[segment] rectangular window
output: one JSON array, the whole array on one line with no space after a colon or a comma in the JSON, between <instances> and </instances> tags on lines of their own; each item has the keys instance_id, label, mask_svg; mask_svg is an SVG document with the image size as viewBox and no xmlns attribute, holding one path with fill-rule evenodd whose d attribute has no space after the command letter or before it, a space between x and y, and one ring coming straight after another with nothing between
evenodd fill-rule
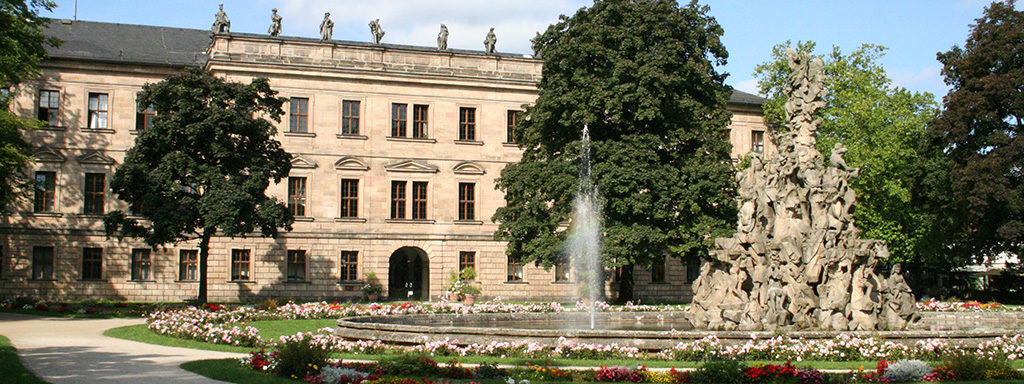
<instances>
[{"instance_id":1,"label":"rectangular window","mask_svg":"<svg viewBox=\"0 0 1024 384\"><path fill-rule=\"evenodd\" d=\"M342 135L359 135L360 105L360 101L345 100L343 101L342 122Z\"/></svg>"},{"instance_id":2,"label":"rectangular window","mask_svg":"<svg viewBox=\"0 0 1024 384\"><path fill-rule=\"evenodd\" d=\"M652 283L664 283L665 281L666 271L665 260L658 261L656 260L652 265L650 272L651 272L651 279Z\"/></svg>"},{"instance_id":3,"label":"rectangular window","mask_svg":"<svg viewBox=\"0 0 1024 384\"><path fill-rule=\"evenodd\" d=\"M463 270L467 268L475 268L475 252L471 251L459 251L459 271Z\"/></svg>"},{"instance_id":4,"label":"rectangular window","mask_svg":"<svg viewBox=\"0 0 1024 384\"><path fill-rule=\"evenodd\" d=\"M34 212L53 212L55 203L55 188L56 172L36 172L35 177Z\"/></svg>"},{"instance_id":5,"label":"rectangular window","mask_svg":"<svg viewBox=\"0 0 1024 384\"><path fill-rule=\"evenodd\" d=\"M355 281L358 277L358 251L341 251L340 270L340 281Z\"/></svg>"},{"instance_id":6,"label":"rectangular window","mask_svg":"<svg viewBox=\"0 0 1024 384\"><path fill-rule=\"evenodd\" d=\"M413 182L412 187L413 189L412 194L412 219L427 219L427 182Z\"/></svg>"},{"instance_id":7,"label":"rectangular window","mask_svg":"<svg viewBox=\"0 0 1024 384\"><path fill-rule=\"evenodd\" d=\"M414 105L413 116L413 127L412 138L427 138L428 128L428 105Z\"/></svg>"},{"instance_id":8,"label":"rectangular window","mask_svg":"<svg viewBox=\"0 0 1024 384\"><path fill-rule=\"evenodd\" d=\"M93 129L106 129L108 126L108 95L103 93L89 93L88 98L88 128Z\"/></svg>"},{"instance_id":9,"label":"rectangular window","mask_svg":"<svg viewBox=\"0 0 1024 384\"><path fill-rule=\"evenodd\" d=\"M459 140L472 141L476 140L475 131L476 123L475 114L476 108L462 107L460 109L459 132Z\"/></svg>"},{"instance_id":10,"label":"rectangular window","mask_svg":"<svg viewBox=\"0 0 1024 384\"><path fill-rule=\"evenodd\" d=\"M199 278L198 273L198 250L179 250L179 274L178 279L181 281L198 281Z\"/></svg>"},{"instance_id":11,"label":"rectangular window","mask_svg":"<svg viewBox=\"0 0 1024 384\"><path fill-rule=\"evenodd\" d=\"M764 149L764 131L754 130L751 133L751 151L762 153Z\"/></svg>"},{"instance_id":12,"label":"rectangular window","mask_svg":"<svg viewBox=\"0 0 1024 384\"><path fill-rule=\"evenodd\" d=\"M291 132L303 133L308 132L308 98L293 98L290 99L289 130Z\"/></svg>"},{"instance_id":13,"label":"rectangular window","mask_svg":"<svg viewBox=\"0 0 1024 384\"><path fill-rule=\"evenodd\" d=\"M102 248L83 248L82 262L81 279L84 280L97 280L102 279Z\"/></svg>"},{"instance_id":14,"label":"rectangular window","mask_svg":"<svg viewBox=\"0 0 1024 384\"><path fill-rule=\"evenodd\" d=\"M686 260L686 283L693 283L700 275L701 259L697 257L687 257Z\"/></svg>"},{"instance_id":15,"label":"rectangular window","mask_svg":"<svg viewBox=\"0 0 1024 384\"><path fill-rule=\"evenodd\" d=\"M150 129L152 128L153 119L155 116L155 110L153 105L149 105L148 107L142 110L137 111L136 115L136 119L135 130L140 131Z\"/></svg>"},{"instance_id":16,"label":"rectangular window","mask_svg":"<svg viewBox=\"0 0 1024 384\"><path fill-rule=\"evenodd\" d=\"M508 256L507 261L507 281L512 282L519 281L523 281L523 265L519 261L515 260L512 256Z\"/></svg>"},{"instance_id":17,"label":"rectangular window","mask_svg":"<svg viewBox=\"0 0 1024 384\"><path fill-rule=\"evenodd\" d=\"M515 127L519 121L522 111L516 110L507 110L507 128L506 132L507 136L506 141L508 143L515 143L514 134Z\"/></svg>"},{"instance_id":18,"label":"rectangular window","mask_svg":"<svg viewBox=\"0 0 1024 384\"><path fill-rule=\"evenodd\" d=\"M555 264L554 275L556 282L566 282L570 280L570 268L568 263L564 262L559 262Z\"/></svg>"},{"instance_id":19,"label":"rectangular window","mask_svg":"<svg viewBox=\"0 0 1024 384\"><path fill-rule=\"evenodd\" d=\"M391 200L391 219L404 219L406 216L405 212L406 208L406 181L392 181Z\"/></svg>"},{"instance_id":20,"label":"rectangular window","mask_svg":"<svg viewBox=\"0 0 1024 384\"><path fill-rule=\"evenodd\" d=\"M131 280L140 281L152 280L151 272L152 268L151 249L133 249L131 255Z\"/></svg>"},{"instance_id":21,"label":"rectangular window","mask_svg":"<svg viewBox=\"0 0 1024 384\"><path fill-rule=\"evenodd\" d=\"M306 177L288 177L288 206L294 217L301 217L306 216Z\"/></svg>"},{"instance_id":22,"label":"rectangular window","mask_svg":"<svg viewBox=\"0 0 1024 384\"><path fill-rule=\"evenodd\" d=\"M32 279L37 280L49 280L53 279L54 265L54 247L46 247L38 246L33 248L32 271Z\"/></svg>"},{"instance_id":23,"label":"rectangular window","mask_svg":"<svg viewBox=\"0 0 1024 384\"><path fill-rule=\"evenodd\" d=\"M306 281L306 254L305 250L288 250L286 258L286 265L287 281Z\"/></svg>"},{"instance_id":24,"label":"rectangular window","mask_svg":"<svg viewBox=\"0 0 1024 384\"><path fill-rule=\"evenodd\" d=\"M392 104L392 125L391 136L396 137L406 137L407 110L407 104Z\"/></svg>"},{"instance_id":25,"label":"rectangular window","mask_svg":"<svg viewBox=\"0 0 1024 384\"><path fill-rule=\"evenodd\" d=\"M105 192L105 174L91 173L85 173L85 180L84 207L84 213L91 214L104 214Z\"/></svg>"},{"instance_id":26,"label":"rectangular window","mask_svg":"<svg viewBox=\"0 0 1024 384\"><path fill-rule=\"evenodd\" d=\"M459 220L475 220L475 183L459 183L458 197L459 201L459 212L458 214Z\"/></svg>"},{"instance_id":27,"label":"rectangular window","mask_svg":"<svg viewBox=\"0 0 1024 384\"><path fill-rule=\"evenodd\" d=\"M356 179L342 179L341 184L341 208L340 217L345 218L354 218L358 217L358 185L359 181Z\"/></svg>"},{"instance_id":28,"label":"rectangular window","mask_svg":"<svg viewBox=\"0 0 1024 384\"><path fill-rule=\"evenodd\" d=\"M231 281L249 281L250 277L251 265L250 250L246 249L233 249L231 256Z\"/></svg>"},{"instance_id":29,"label":"rectangular window","mask_svg":"<svg viewBox=\"0 0 1024 384\"><path fill-rule=\"evenodd\" d=\"M60 98L58 91L48 90L40 90L37 119L46 122L48 126L54 127L59 126Z\"/></svg>"}]
</instances>

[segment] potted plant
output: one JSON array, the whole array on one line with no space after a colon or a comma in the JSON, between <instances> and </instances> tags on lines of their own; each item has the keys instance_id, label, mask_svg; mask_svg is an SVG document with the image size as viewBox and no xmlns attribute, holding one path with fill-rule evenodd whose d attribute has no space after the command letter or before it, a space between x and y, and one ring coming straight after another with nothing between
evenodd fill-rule
<instances>
[{"instance_id":1,"label":"potted plant","mask_svg":"<svg viewBox=\"0 0 1024 384\"><path fill-rule=\"evenodd\" d=\"M365 276L365 283L362 288L363 292L366 296L368 301L377 301L379 297L382 292L382 288L378 282L376 274L373 272L368 272Z\"/></svg>"},{"instance_id":2,"label":"potted plant","mask_svg":"<svg viewBox=\"0 0 1024 384\"><path fill-rule=\"evenodd\" d=\"M449 282L447 290L450 300L455 301L461 300L464 305L472 305L476 297L481 291L478 285L473 282L477 274L473 267L467 267L459 271L451 271L449 274Z\"/></svg>"}]
</instances>

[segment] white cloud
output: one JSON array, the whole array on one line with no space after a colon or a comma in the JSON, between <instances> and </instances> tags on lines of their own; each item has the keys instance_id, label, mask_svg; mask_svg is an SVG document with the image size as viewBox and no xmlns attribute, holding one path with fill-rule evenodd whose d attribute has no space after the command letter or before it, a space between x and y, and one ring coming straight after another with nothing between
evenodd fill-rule
<instances>
[{"instance_id":1,"label":"white cloud","mask_svg":"<svg viewBox=\"0 0 1024 384\"><path fill-rule=\"evenodd\" d=\"M370 41L368 21L379 18L386 35L382 38L385 43L404 44L422 46L435 46L440 24L445 23L450 31L449 48L483 50L483 41L490 27L495 27L498 52L531 53L530 40L534 35L556 21L561 14L572 14L586 3L581 0L558 0L536 1L508 0L384 0L374 1L340 0L283 0L274 2L286 21L285 34L310 37L319 36L318 28L324 12L330 12L335 25L334 38L341 40Z\"/></svg>"},{"instance_id":2,"label":"white cloud","mask_svg":"<svg viewBox=\"0 0 1024 384\"><path fill-rule=\"evenodd\" d=\"M898 70L893 72L893 83L898 86L906 88L910 88L915 85L932 82L940 78L941 70L941 66L931 66L915 71Z\"/></svg>"},{"instance_id":3,"label":"white cloud","mask_svg":"<svg viewBox=\"0 0 1024 384\"><path fill-rule=\"evenodd\" d=\"M759 94L757 84L757 80L752 78L747 80L741 81L732 86L734 89L738 90L757 95Z\"/></svg>"}]
</instances>

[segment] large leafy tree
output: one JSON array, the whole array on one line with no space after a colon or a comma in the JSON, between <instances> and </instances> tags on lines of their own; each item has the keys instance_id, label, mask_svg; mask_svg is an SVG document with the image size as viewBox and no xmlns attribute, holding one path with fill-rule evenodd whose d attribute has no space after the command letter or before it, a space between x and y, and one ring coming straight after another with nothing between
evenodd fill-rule
<instances>
[{"instance_id":1,"label":"large leafy tree","mask_svg":"<svg viewBox=\"0 0 1024 384\"><path fill-rule=\"evenodd\" d=\"M564 17L534 39L534 49L544 60L538 98L514 134L524 153L521 161L504 168L497 187L505 193L507 206L498 209L493 219L501 223L495 237L509 241L508 256L547 267L564 260L566 233L559 224L571 220L572 201L578 186L581 130L588 124L592 140L592 175L604 202L602 256L605 266L625 268L619 299L630 299L632 286L629 272L634 265L646 267L669 256L704 256L714 237L728 235L735 222L734 179L727 136L731 115L725 108L731 89L723 83L726 75L716 71L716 65L724 64L728 54L720 39L723 31L705 7L692 3L680 7L675 0L599 0L570 17Z\"/></svg>"},{"instance_id":2,"label":"large leafy tree","mask_svg":"<svg viewBox=\"0 0 1024 384\"><path fill-rule=\"evenodd\" d=\"M290 156L273 137L276 133L274 126L260 115L280 122L284 99L277 97L266 79L258 78L247 84L228 82L200 69L189 69L181 74L170 77L158 83L145 85L138 96L140 106L153 105L156 112L152 128L142 131L111 179L111 189L128 203L132 212L146 220L138 221L121 211L110 212L105 219L106 233L141 238L152 246L199 239L199 302L207 302L207 266L210 239L216 234L233 237L247 235L258 229L263 236L275 236L280 227L290 231L293 217L283 204L265 193L270 181L280 182L291 171Z\"/></svg>"},{"instance_id":3,"label":"large leafy tree","mask_svg":"<svg viewBox=\"0 0 1024 384\"><path fill-rule=\"evenodd\" d=\"M827 157L836 142L840 142L849 149L845 159L849 165L861 168L859 177L850 181L858 197L854 215L863 237L885 240L895 261L906 263L911 269L946 261L937 252L937 228L933 212L921 209L914 201L915 186L919 183L919 172L925 164L936 166L934 155L918 151L929 123L935 116L937 105L932 94L912 92L894 85L879 61L887 49L878 45L865 44L846 55L836 46L824 57L825 69L824 87L828 90L826 106L819 111L822 122L818 130L817 147ZM773 46L770 60L757 66L754 75L759 81L759 91L769 97L764 106L765 116L773 129L788 129L782 125L786 78L789 72L785 54L787 43ZM813 53L815 46L813 42L797 43L797 49Z\"/></svg>"},{"instance_id":4,"label":"large leafy tree","mask_svg":"<svg viewBox=\"0 0 1024 384\"><path fill-rule=\"evenodd\" d=\"M937 200L949 195L948 215L954 218L954 224L964 235L953 238L949 246L963 256L979 260L1005 251L1024 256L1024 124L1024 15L1024 11L1016 10L1013 1L993 3L986 8L982 17L975 21L964 47L954 46L950 51L937 54L937 58L943 65L942 73L951 90L944 99L944 108L934 123L935 145L948 156L951 166L948 188L932 195Z\"/></svg>"},{"instance_id":5,"label":"large leafy tree","mask_svg":"<svg viewBox=\"0 0 1024 384\"><path fill-rule=\"evenodd\" d=\"M15 91L14 87L24 80L38 75L38 64L47 57L45 46L58 46L59 42L54 38L45 36L43 30L46 19L38 15L40 10L51 10L56 4L50 1L34 0L28 2L21 0L0 0L0 87L8 91L0 95L0 208L5 207L18 197L31 190L32 182L24 175L31 162L32 146L23 139L22 132L38 127L40 122L20 119L12 113L8 107L10 92Z\"/></svg>"}]
</instances>

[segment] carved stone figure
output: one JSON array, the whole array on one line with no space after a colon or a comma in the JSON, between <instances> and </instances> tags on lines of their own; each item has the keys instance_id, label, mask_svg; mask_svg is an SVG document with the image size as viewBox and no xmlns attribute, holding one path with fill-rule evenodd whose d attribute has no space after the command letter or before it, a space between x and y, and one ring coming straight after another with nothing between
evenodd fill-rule
<instances>
[{"instance_id":1,"label":"carved stone figure","mask_svg":"<svg viewBox=\"0 0 1024 384\"><path fill-rule=\"evenodd\" d=\"M375 19L369 23L369 25L371 32L373 38L374 44L381 44L382 39L385 34L380 24L379 19Z\"/></svg>"},{"instance_id":2,"label":"carved stone figure","mask_svg":"<svg viewBox=\"0 0 1024 384\"><path fill-rule=\"evenodd\" d=\"M281 32L282 17L278 15L276 8L272 8L271 22L270 26L268 30L268 34L273 37L279 36Z\"/></svg>"},{"instance_id":3,"label":"carved stone figure","mask_svg":"<svg viewBox=\"0 0 1024 384\"><path fill-rule=\"evenodd\" d=\"M495 54L496 37L493 26L491 27L489 33L487 34L483 43L485 47L485 52L488 54Z\"/></svg>"},{"instance_id":4,"label":"carved stone figure","mask_svg":"<svg viewBox=\"0 0 1024 384\"><path fill-rule=\"evenodd\" d=\"M448 50L448 39L449 33L448 29L445 24L441 24L440 31L438 35L437 40L438 50Z\"/></svg>"},{"instance_id":5,"label":"carved stone figure","mask_svg":"<svg viewBox=\"0 0 1024 384\"><path fill-rule=\"evenodd\" d=\"M329 41L332 39L334 23L330 19L330 12L325 12L323 21L321 22L320 27L321 41Z\"/></svg>"},{"instance_id":6,"label":"carved stone figure","mask_svg":"<svg viewBox=\"0 0 1024 384\"><path fill-rule=\"evenodd\" d=\"M219 4L219 10L215 16L215 20L211 28L212 33L230 33L230 21L226 13L223 8L223 4Z\"/></svg>"},{"instance_id":7,"label":"carved stone figure","mask_svg":"<svg viewBox=\"0 0 1024 384\"><path fill-rule=\"evenodd\" d=\"M843 330L907 329L919 320L912 292L901 275L898 265L888 277L879 276L880 263L890 256L883 241L860 239L852 214L856 196L848 181L860 173L845 162L846 149L837 143L827 163L815 146L817 128L821 121L813 116L824 104L823 65L819 59L789 50L787 56L791 71L787 81L786 124L790 130L777 135L779 152L770 158L751 155L749 167L735 175L739 185L737 230L732 237L715 239L710 260L702 266L699 277L692 287L694 294L693 304L686 311L690 321L695 327L728 330L765 330L813 328Z\"/></svg>"}]
</instances>

